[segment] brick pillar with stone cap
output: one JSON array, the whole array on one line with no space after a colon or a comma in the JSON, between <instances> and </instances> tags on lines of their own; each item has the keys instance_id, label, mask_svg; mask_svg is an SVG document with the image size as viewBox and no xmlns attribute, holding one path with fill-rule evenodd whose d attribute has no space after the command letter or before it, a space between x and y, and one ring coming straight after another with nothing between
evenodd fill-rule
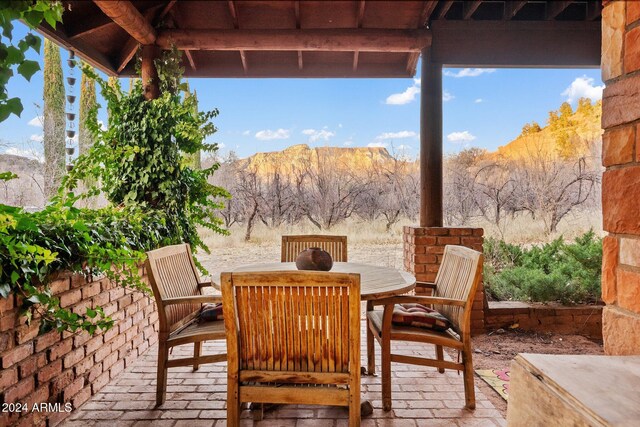
<instances>
[{"instance_id":1,"label":"brick pillar with stone cap","mask_svg":"<svg viewBox=\"0 0 640 427\"><path fill-rule=\"evenodd\" d=\"M404 226L403 231L403 244L404 266L405 270L411 272L419 282L434 282L441 262L445 245L461 245L482 252L483 240L483 228L424 227ZM486 332L484 318L487 305L483 285L481 281L476 294L471 317L471 327L473 335ZM418 295L422 290L417 288Z\"/></svg>"}]
</instances>

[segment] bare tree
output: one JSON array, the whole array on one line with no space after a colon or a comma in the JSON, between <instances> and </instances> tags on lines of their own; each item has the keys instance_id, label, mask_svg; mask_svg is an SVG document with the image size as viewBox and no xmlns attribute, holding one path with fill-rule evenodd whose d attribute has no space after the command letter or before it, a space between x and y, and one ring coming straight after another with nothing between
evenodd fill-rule
<instances>
[{"instance_id":1,"label":"bare tree","mask_svg":"<svg viewBox=\"0 0 640 427\"><path fill-rule=\"evenodd\" d=\"M532 145L526 157L520 159L514 171L515 178L520 189L519 203L523 209L533 213L543 221L547 233L555 232L560 221L569 213L589 200L595 193L596 187L600 180L600 172L586 156L562 157L557 154Z\"/></svg>"}]
</instances>

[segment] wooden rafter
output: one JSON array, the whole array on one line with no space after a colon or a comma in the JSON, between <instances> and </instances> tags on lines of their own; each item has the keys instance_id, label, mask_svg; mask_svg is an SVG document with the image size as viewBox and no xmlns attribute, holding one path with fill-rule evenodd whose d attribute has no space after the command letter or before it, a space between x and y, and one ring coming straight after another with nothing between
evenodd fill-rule
<instances>
[{"instance_id":1,"label":"wooden rafter","mask_svg":"<svg viewBox=\"0 0 640 427\"><path fill-rule=\"evenodd\" d=\"M296 30L301 28L300 4L299 0L295 0L297 1L294 1L294 10L296 26ZM304 66L303 58L303 54L301 50L298 50L297 53L298 64L298 68L299 70L303 70Z\"/></svg>"},{"instance_id":2,"label":"wooden rafter","mask_svg":"<svg viewBox=\"0 0 640 427\"><path fill-rule=\"evenodd\" d=\"M466 20L471 19L471 18L480 5L481 4L481 0L477 0L473 1L464 1L463 4L463 19Z\"/></svg>"},{"instance_id":3,"label":"wooden rafter","mask_svg":"<svg viewBox=\"0 0 640 427\"><path fill-rule=\"evenodd\" d=\"M565 10L573 1L561 1L555 0L557 1L548 1L546 4L546 9L545 20L553 20Z\"/></svg>"},{"instance_id":4,"label":"wooden rafter","mask_svg":"<svg viewBox=\"0 0 640 427\"><path fill-rule=\"evenodd\" d=\"M517 15L518 12L526 5L527 1L526 0L522 1L505 1L503 20L510 20Z\"/></svg>"},{"instance_id":5,"label":"wooden rafter","mask_svg":"<svg viewBox=\"0 0 640 427\"><path fill-rule=\"evenodd\" d=\"M356 15L356 28L362 28L364 16L366 5L366 0L360 0L358 4L358 9ZM354 51L352 68L354 72L358 69L359 57L359 50Z\"/></svg>"},{"instance_id":6,"label":"wooden rafter","mask_svg":"<svg viewBox=\"0 0 640 427\"><path fill-rule=\"evenodd\" d=\"M443 19L455 1L451 0L446 0L448 1L444 1L440 2L442 5L440 10L438 14L438 19Z\"/></svg>"},{"instance_id":7,"label":"wooden rafter","mask_svg":"<svg viewBox=\"0 0 640 427\"><path fill-rule=\"evenodd\" d=\"M418 28L422 28L426 27L438 3L438 0L432 0L430 1L426 1L420 15L418 24Z\"/></svg>"},{"instance_id":8,"label":"wooden rafter","mask_svg":"<svg viewBox=\"0 0 640 427\"><path fill-rule=\"evenodd\" d=\"M160 46L166 49L174 45L181 50L215 50L228 51L232 50L309 51L352 51L356 50L370 52L415 52L430 44L431 38L429 30L364 29L316 29L294 30L283 29L277 30L174 30L168 29L159 33L156 42Z\"/></svg>"},{"instance_id":9,"label":"wooden rafter","mask_svg":"<svg viewBox=\"0 0 640 427\"><path fill-rule=\"evenodd\" d=\"M157 34L154 28L136 8L131 2L122 0L116 1L94 0L94 3L108 16L117 24L140 43L144 45L152 45L156 40Z\"/></svg>"},{"instance_id":10,"label":"wooden rafter","mask_svg":"<svg viewBox=\"0 0 640 427\"><path fill-rule=\"evenodd\" d=\"M67 28L66 29L66 33L69 39L71 40L92 34L93 33L104 29L110 26L116 26L117 24L108 16L101 14L97 14L90 19L80 20Z\"/></svg>"},{"instance_id":11,"label":"wooden rafter","mask_svg":"<svg viewBox=\"0 0 640 427\"><path fill-rule=\"evenodd\" d=\"M229 0L228 5L229 11L232 18L234 29L239 29L239 23L237 10L235 4L234 0ZM247 74L248 68L246 56L245 52L243 50L239 50L239 53L244 73Z\"/></svg>"}]
</instances>

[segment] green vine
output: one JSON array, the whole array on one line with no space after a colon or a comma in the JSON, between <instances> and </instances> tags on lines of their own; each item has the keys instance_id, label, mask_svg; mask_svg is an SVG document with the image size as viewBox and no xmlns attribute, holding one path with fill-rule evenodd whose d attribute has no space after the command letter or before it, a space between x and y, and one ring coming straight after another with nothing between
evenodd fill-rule
<instances>
[{"instance_id":1,"label":"green vine","mask_svg":"<svg viewBox=\"0 0 640 427\"><path fill-rule=\"evenodd\" d=\"M81 313L60 307L60 300L52 294L47 282L56 271L72 271L89 277L101 274L120 286L145 292L150 292L137 272L147 250L184 241L208 251L198 234L198 227L204 227L226 235L215 212L221 205L215 200L229 196L225 190L208 183L208 178L218 168L217 164L203 170L195 170L188 166L190 155L199 150L211 151L216 149L216 144L206 144L203 140L217 130L210 121L218 111L196 112L194 97L181 98L180 93L184 88L180 81L178 54L175 50L162 57L158 64L162 97L146 102L140 81L128 94L123 92L118 82L113 83L102 80L88 66L82 70L99 84L109 109L109 122L106 131L100 128L97 118L97 106L91 110L86 124L95 141L87 153L80 156L53 201L42 211L30 214L19 208L0 204L0 297L6 298L17 293L21 302L21 313L28 320L39 318L44 329L97 332L113 327L113 320L99 307L88 307ZM90 197L101 192L112 202L109 207L97 210L76 208L74 204L82 198ZM80 181L97 183L84 194L76 196L73 191ZM7 180L16 177L10 173L0 173L0 180Z\"/></svg>"},{"instance_id":2,"label":"green vine","mask_svg":"<svg viewBox=\"0 0 640 427\"><path fill-rule=\"evenodd\" d=\"M9 98L7 87L10 78L14 76L14 70L28 81L40 68L38 61L28 60L24 56L30 48L39 54L41 47L41 38L29 32L26 36L18 40L14 40L12 36L13 30L13 22L20 19L31 29L36 28L43 20L55 29L57 23L62 22L63 7L59 1L51 1L39 0L37 1L1 1L0 6L0 27L2 31L0 39L0 122L4 121L12 114L20 116L23 110L22 100L18 97Z\"/></svg>"},{"instance_id":3,"label":"green vine","mask_svg":"<svg viewBox=\"0 0 640 427\"><path fill-rule=\"evenodd\" d=\"M199 151L215 151L218 144L208 144L203 141L217 130L210 120L218 115L218 111L198 112L195 96L181 97L181 91L186 88L180 81L182 70L179 66L179 51L173 50L164 54L156 63L161 93L159 98L148 101L144 98L142 84L139 79L128 93L123 91L119 82L111 83L102 79L88 66L82 70L96 81L107 104L109 116L107 129L102 129L97 120L97 107L91 111L86 125L96 141L87 154L79 157L72 172L67 176L64 187L72 191L80 180L101 183L87 192L88 196L103 192L111 203L117 206L135 207L145 211L161 211L167 218L170 240L188 242L195 248L208 249L198 234L198 227L204 227L221 234L228 233L222 227L222 220L215 214L222 206L218 199L230 197L226 190L209 184L208 179L220 165L215 163L208 168L200 170L190 167L188 157Z\"/></svg>"}]
</instances>

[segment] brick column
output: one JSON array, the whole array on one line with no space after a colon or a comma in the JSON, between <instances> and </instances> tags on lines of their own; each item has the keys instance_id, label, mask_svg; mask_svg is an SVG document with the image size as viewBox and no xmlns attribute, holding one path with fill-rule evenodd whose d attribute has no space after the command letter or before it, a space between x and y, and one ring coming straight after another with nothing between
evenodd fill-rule
<instances>
[{"instance_id":1,"label":"brick column","mask_svg":"<svg viewBox=\"0 0 640 427\"><path fill-rule=\"evenodd\" d=\"M403 230L404 268L416 276L417 281L434 282L443 255L445 245L461 245L482 252L483 238L483 228L420 227L415 227L405 226ZM485 331L484 315L487 305L482 282L476 294L472 313L471 328L474 335Z\"/></svg>"},{"instance_id":2,"label":"brick column","mask_svg":"<svg viewBox=\"0 0 640 427\"><path fill-rule=\"evenodd\" d=\"M602 125L604 129L602 162L606 170L603 175L602 192L603 226L608 233L603 242L602 298L607 305L603 311L603 334L605 353L616 355L640 354L640 196L640 96L640 1L612 1L605 4L602 15L602 78L606 85L603 96L603 108Z\"/></svg>"}]
</instances>

